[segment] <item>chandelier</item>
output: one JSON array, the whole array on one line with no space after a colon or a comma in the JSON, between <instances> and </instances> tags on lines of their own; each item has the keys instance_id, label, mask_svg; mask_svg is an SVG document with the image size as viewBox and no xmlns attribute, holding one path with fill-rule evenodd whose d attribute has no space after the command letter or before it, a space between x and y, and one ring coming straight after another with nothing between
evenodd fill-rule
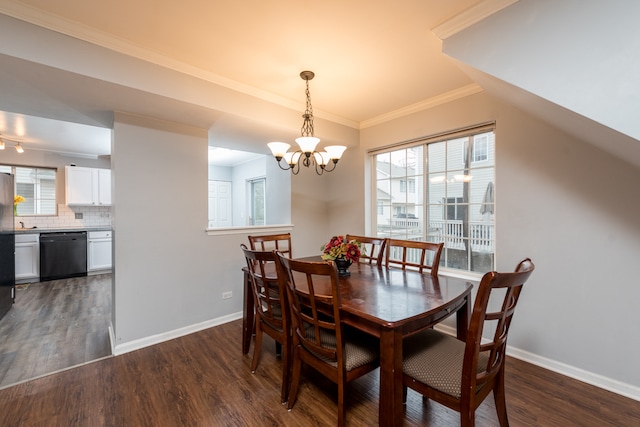
<instances>
[{"instance_id":1,"label":"chandelier","mask_svg":"<svg viewBox=\"0 0 640 427\"><path fill-rule=\"evenodd\" d=\"M301 130L301 136L295 139L300 149L290 152L286 151L292 146L290 144L282 142L272 142L267 144L281 169L286 170L290 170L295 175L299 174L300 164L308 168L313 165L317 174L321 175L325 172L329 172L333 171L347 146L334 145L325 147L323 151L316 151L316 146L321 140L314 136L313 113L310 96L309 87L309 80L313 79L315 75L310 71L302 71L299 76L306 82L306 109L302 116L304 120ZM286 166L282 166L281 159L285 160Z\"/></svg>"}]
</instances>

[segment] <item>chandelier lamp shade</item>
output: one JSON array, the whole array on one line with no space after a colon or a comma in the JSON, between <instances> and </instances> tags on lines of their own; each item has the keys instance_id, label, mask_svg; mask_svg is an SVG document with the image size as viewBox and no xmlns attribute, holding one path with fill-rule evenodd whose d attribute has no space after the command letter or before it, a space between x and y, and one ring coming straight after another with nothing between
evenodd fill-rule
<instances>
[{"instance_id":1,"label":"chandelier lamp shade","mask_svg":"<svg viewBox=\"0 0 640 427\"><path fill-rule=\"evenodd\" d=\"M304 120L301 130L301 136L295 139L300 149L293 151L288 151L291 145L284 142L272 142L267 144L281 169L286 170L290 170L295 175L299 174L300 164L308 168L313 166L318 175L335 170L337 164L343 153L346 149L346 146L335 145L331 146L326 146L323 151L316 151L316 147L321 140L314 136L313 111L311 103L309 88L309 80L313 79L315 75L310 71L302 71L299 76L306 82L306 109L302 116ZM285 166L281 162L284 158Z\"/></svg>"}]
</instances>

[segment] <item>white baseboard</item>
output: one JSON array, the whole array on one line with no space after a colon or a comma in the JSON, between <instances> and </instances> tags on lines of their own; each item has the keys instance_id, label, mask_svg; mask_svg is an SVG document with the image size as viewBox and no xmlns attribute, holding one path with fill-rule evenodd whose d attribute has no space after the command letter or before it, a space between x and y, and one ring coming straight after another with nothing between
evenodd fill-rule
<instances>
[{"instance_id":1,"label":"white baseboard","mask_svg":"<svg viewBox=\"0 0 640 427\"><path fill-rule=\"evenodd\" d=\"M507 355L577 380L635 400L640 402L640 387L635 386L597 374L560 362L519 349L511 346L507 346ZM453 335L457 334L455 328L444 325L439 325L435 328L447 334Z\"/></svg>"},{"instance_id":2,"label":"white baseboard","mask_svg":"<svg viewBox=\"0 0 640 427\"><path fill-rule=\"evenodd\" d=\"M113 346L114 339L111 325L109 328L112 345L112 352L115 356L124 354L129 352L160 343L206 329L240 319L242 318L242 312L232 313L232 314L181 328L155 335Z\"/></svg>"}]
</instances>

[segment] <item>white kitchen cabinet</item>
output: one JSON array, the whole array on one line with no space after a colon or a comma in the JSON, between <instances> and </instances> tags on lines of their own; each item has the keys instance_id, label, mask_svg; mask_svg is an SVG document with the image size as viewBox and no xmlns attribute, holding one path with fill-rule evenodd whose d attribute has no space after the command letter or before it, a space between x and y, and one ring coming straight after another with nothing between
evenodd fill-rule
<instances>
[{"instance_id":1,"label":"white kitchen cabinet","mask_svg":"<svg viewBox=\"0 0 640 427\"><path fill-rule=\"evenodd\" d=\"M67 205L71 206L75 205L80 206L111 206L111 170L107 169L87 168L85 167L65 166L66 180L65 191Z\"/></svg>"},{"instance_id":2,"label":"white kitchen cabinet","mask_svg":"<svg viewBox=\"0 0 640 427\"><path fill-rule=\"evenodd\" d=\"M26 282L40 279L39 278L39 253L39 234L15 234L15 278L16 282Z\"/></svg>"},{"instance_id":3,"label":"white kitchen cabinet","mask_svg":"<svg viewBox=\"0 0 640 427\"><path fill-rule=\"evenodd\" d=\"M88 231L87 242L88 246L87 259L88 264L87 268L88 272L91 272L103 270L110 270L112 267L112 231Z\"/></svg>"}]
</instances>

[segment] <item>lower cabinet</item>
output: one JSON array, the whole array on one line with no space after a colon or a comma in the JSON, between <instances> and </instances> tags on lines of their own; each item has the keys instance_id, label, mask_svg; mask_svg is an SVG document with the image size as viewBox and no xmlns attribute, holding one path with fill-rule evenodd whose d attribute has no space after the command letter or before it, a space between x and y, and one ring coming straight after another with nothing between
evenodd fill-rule
<instances>
[{"instance_id":1,"label":"lower cabinet","mask_svg":"<svg viewBox=\"0 0 640 427\"><path fill-rule=\"evenodd\" d=\"M112 231L89 231L87 238L88 245L87 260L88 264L87 268L88 272L107 270L112 269Z\"/></svg>"},{"instance_id":2,"label":"lower cabinet","mask_svg":"<svg viewBox=\"0 0 640 427\"><path fill-rule=\"evenodd\" d=\"M40 271L39 270L40 259L39 242L39 234L15 234L15 279L17 283L33 281L33 279L39 280Z\"/></svg>"}]
</instances>

